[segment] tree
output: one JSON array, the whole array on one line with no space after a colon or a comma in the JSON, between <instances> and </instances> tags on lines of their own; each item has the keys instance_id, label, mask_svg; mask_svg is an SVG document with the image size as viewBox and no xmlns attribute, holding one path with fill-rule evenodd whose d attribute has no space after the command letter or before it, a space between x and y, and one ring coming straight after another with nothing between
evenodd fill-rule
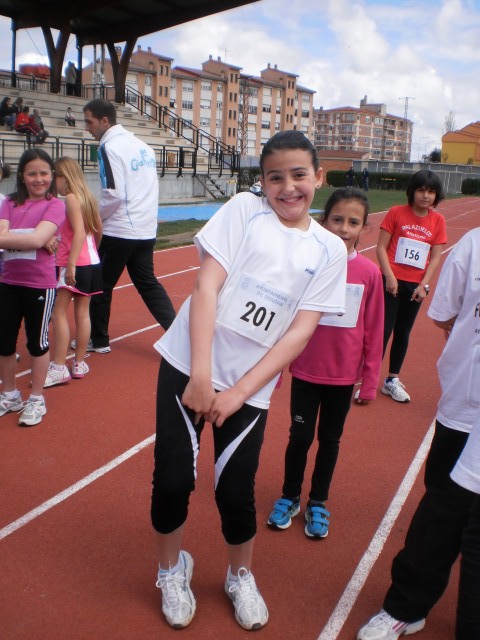
<instances>
[{"instance_id":1,"label":"tree","mask_svg":"<svg viewBox=\"0 0 480 640\"><path fill-rule=\"evenodd\" d=\"M441 150L437 148L435 148L428 154L426 154L422 156L422 162L427 163L437 163L441 161Z\"/></svg>"},{"instance_id":2,"label":"tree","mask_svg":"<svg viewBox=\"0 0 480 640\"><path fill-rule=\"evenodd\" d=\"M444 125L444 133L447 133L451 131L454 131L456 127L455 116L455 112L451 109L448 114L448 115L445 116Z\"/></svg>"}]
</instances>

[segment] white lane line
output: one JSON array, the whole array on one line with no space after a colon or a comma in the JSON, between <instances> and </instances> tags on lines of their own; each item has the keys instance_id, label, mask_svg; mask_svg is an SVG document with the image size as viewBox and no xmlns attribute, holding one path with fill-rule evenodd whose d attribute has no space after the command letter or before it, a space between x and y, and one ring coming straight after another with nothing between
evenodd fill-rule
<instances>
[{"instance_id":1,"label":"white lane line","mask_svg":"<svg viewBox=\"0 0 480 640\"><path fill-rule=\"evenodd\" d=\"M143 449L153 443L156 435L152 435L125 452L119 456L48 500L8 525L0 529L0 541L49 510L87 486L138 453Z\"/></svg>"},{"instance_id":2,"label":"white lane line","mask_svg":"<svg viewBox=\"0 0 480 640\"><path fill-rule=\"evenodd\" d=\"M419 473L430 447L434 432L435 422L432 422L406 474L385 515L345 589L337 605L331 615L326 625L318 637L318 640L335 640L338 636L356 601L375 563L378 558Z\"/></svg>"},{"instance_id":3,"label":"white lane line","mask_svg":"<svg viewBox=\"0 0 480 640\"><path fill-rule=\"evenodd\" d=\"M166 274L161 276L156 276L156 280L160 280L180 275L194 271L199 270L199 266L192 266L183 270L171 273ZM128 284L116 286L113 291L115 291L134 286L133 283L128 283Z\"/></svg>"},{"instance_id":4,"label":"white lane line","mask_svg":"<svg viewBox=\"0 0 480 640\"><path fill-rule=\"evenodd\" d=\"M117 337L110 340L110 344L117 342L144 332L152 330L161 326L157 323L151 325ZM16 378L20 378L31 373L31 368L16 374ZM75 354L71 353L73 354L68 355L67 359L73 358Z\"/></svg>"}]
</instances>

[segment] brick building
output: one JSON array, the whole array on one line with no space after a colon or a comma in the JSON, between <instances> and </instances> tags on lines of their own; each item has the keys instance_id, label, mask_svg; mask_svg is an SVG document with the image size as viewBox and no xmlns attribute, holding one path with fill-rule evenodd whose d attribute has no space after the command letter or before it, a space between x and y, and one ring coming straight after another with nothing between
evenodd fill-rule
<instances>
[{"instance_id":1,"label":"brick building","mask_svg":"<svg viewBox=\"0 0 480 640\"><path fill-rule=\"evenodd\" d=\"M327 150L334 151L359 152L363 157L378 160L408 161L410 157L413 131L413 123L407 119L387 113L385 104L378 104L368 103L367 95L361 100L359 109L351 106L328 109L314 109L314 126L315 130L314 143L318 152Z\"/></svg>"}]
</instances>

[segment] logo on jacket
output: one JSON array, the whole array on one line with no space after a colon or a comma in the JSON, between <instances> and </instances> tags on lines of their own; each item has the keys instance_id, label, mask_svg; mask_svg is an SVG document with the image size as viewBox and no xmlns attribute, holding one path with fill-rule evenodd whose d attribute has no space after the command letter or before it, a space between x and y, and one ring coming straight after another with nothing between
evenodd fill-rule
<instances>
[{"instance_id":1,"label":"logo on jacket","mask_svg":"<svg viewBox=\"0 0 480 640\"><path fill-rule=\"evenodd\" d=\"M147 150L141 148L140 153L140 160L133 158L131 161L131 167L133 171L138 171L140 167L144 166L147 167L156 167L156 161L152 158L148 158L147 154Z\"/></svg>"}]
</instances>

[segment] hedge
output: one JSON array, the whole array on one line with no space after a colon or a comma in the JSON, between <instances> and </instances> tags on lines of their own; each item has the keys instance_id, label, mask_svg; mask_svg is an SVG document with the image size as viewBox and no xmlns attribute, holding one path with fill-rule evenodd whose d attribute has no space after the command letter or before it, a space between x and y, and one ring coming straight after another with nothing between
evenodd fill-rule
<instances>
[{"instance_id":1,"label":"hedge","mask_svg":"<svg viewBox=\"0 0 480 640\"><path fill-rule=\"evenodd\" d=\"M462 180L461 193L465 195L480 195L480 179L469 178Z\"/></svg>"},{"instance_id":2,"label":"hedge","mask_svg":"<svg viewBox=\"0 0 480 640\"><path fill-rule=\"evenodd\" d=\"M410 180L412 174L400 173L393 172L389 173L385 172L369 172L369 188L373 189L396 190L405 191ZM331 170L327 172L326 179L328 185L334 187L341 187L346 186L346 171ZM360 171L355 174L353 186L362 187L362 177Z\"/></svg>"}]
</instances>

